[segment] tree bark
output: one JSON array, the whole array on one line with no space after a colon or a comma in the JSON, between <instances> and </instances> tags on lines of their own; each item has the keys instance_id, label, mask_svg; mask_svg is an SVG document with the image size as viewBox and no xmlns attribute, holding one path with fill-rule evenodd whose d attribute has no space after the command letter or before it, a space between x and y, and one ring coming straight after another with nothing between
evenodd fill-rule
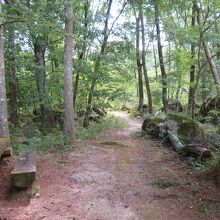
<instances>
[{"instance_id":1,"label":"tree bark","mask_svg":"<svg viewBox=\"0 0 220 220\"><path fill-rule=\"evenodd\" d=\"M46 88L45 81L46 83L45 68L45 59L46 43L40 39L34 39L33 42L35 59L36 67L36 78L37 86L39 97L40 104L41 108L42 122L42 127L55 127L54 115L53 114L50 104L49 99Z\"/></svg>"},{"instance_id":2,"label":"tree bark","mask_svg":"<svg viewBox=\"0 0 220 220\"><path fill-rule=\"evenodd\" d=\"M167 90L167 76L164 63L163 55L163 51L161 41L160 27L159 18L159 7L158 2L155 2L155 20L157 36L158 52L159 56L160 70L161 68L162 81L163 87L162 92L163 108L166 114L167 110L168 102L167 95L168 97Z\"/></svg>"},{"instance_id":3,"label":"tree bark","mask_svg":"<svg viewBox=\"0 0 220 220\"><path fill-rule=\"evenodd\" d=\"M150 86L147 70L146 64L146 60L145 53L146 55L145 44L145 38L144 23L143 12L142 5L140 5L140 17L141 23L142 39L142 63L145 80L145 83L147 92L148 100L148 109L149 113L153 113L153 109L152 98Z\"/></svg>"},{"instance_id":4,"label":"tree bark","mask_svg":"<svg viewBox=\"0 0 220 220\"><path fill-rule=\"evenodd\" d=\"M89 6L89 2L90 1L86 0L84 6L84 26L85 30L84 28L83 39L83 44L81 52L79 54L79 59L82 65L82 61L83 61L86 49L87 30L88 26L88 14ZM79 79L80 75L79 71L78 71L75 78L75 82L74 87L73 105L75 108L76 104L76 100L78 91Z\"/></svg>"},{"instance_id":5,"label":"tree bark","mask_svg":"<svg viewBox=\"0 0 220 220\"><path fill-rule=\"evenodd\" d=\"M142 113L143 111L144 98L143 85L143 79L142 68L140 52L140 18L141 20L140 15L141 17L140 11L138 15L136 18L136 59L138 74L138 90L139 100L138 111Z\"/></svg>"},{"instance_id":6,"label":"tree bark","mask_svg":"<svg viewBox=\"0 0 220 220\"><path fill-rule=\"evenodd\" d=\"M191 112L193 111L194 104L195 100L194 93L195 85L195 60L194 62L196 52L195 48L195 44L194 40L192 40L191 47L191 62L192 62L190 70L190 84L189 88L188 103L188 111ZM196 15L195 3L193 1L192 14L192 18L191 27L194 28L195 28L196 23L196 19L195 15Z\"/></svg>"},{"instance_id":7,"label":"tree bark","mask_svg":"<svg viewBox=\"0 0 220 220\"><path fill-rule=\"evenodd\" d=\"M216 45L217 50L216 55L217 60L220 60L220 42L218 41ZM219 23L217 19L217 14L215 14L214 17L216 19L215 24L215 29L216 33L220 34L219 33L219 26L220 28Z\"/></svg>"},{"instance_id":8,"label":"tree bark","mask_svg":"<svg viewBox=\"0 0 220 220\"><path fill-rule=\"evenodd\" d=\"M6 68L7 72L9 76L9 103L10 109L9 107L10 122L15 125L17 125L19 120L18 112L17 93L17 88L16 71L15 52L15 30L14 25L13 23L8 25L8 48L7 52L8 62L7 61L8 66Z\"/></svg>"},{"instance_id":9,"label":"tree bark","mask_svg":"<svg viewBox=\"0 0 220 220\"><path fill-rule=\"evenodd\" d=\"M5 77L4 58L4 51L3 32L3 17L0 17L0 155L1 155L3 151L8 144L9 140L9 130L8 123L7 104L6 92L5 81ZM2 13L2 3L0 0L0 13ZM4 142L2 145L2 140L4 140ZM5 143L5 140L7 140L7 143Z\"/></svg>"},{"instance_id":10,"label":"tree bark","mask_svg":"<svg viewBox=\"0 0 220 220\"><path fill-rule=\"evenodd\" d=\"M153 48L154 62L154 66L155 70L156 82L158 80L158 76L157 63L157 59L156 54L155 47L153 44Z\"/></svg>"},{"instance_id":11,"label":"tree bark","mask_svg":"<svg viewBox=\"0 0 220 220\"><path fill-rule=\"evenodd\" d=\"M74 113L73 98L72 74L73 66L72 68L73 63L72 58L73 42L72 38L73 30L73 11L72 0L65 0L64 5L65 3L65 31L66 33L64 45L64 103L65 117L64 121L65 125L65 140L67 144L73 144L75 139Z\"/></svg>"},{"instance_id":12,"label":"tree bark","mask_svg":"<svg viewBox=\"0 0 220 220\"><path fill-rule=\"evenodd\" d=\"M202 44L205 52L206 58L210 67L210 69L212 73L214 80L216 88L217 96L220 96L220 80L218 71L215 63L212 57L211 51L205 39L204 32L204 30L201 30L200 35ZM199 27L201 24L201 10L197 4L195 2L195 7L197 11L197 20Z\"/></svg>"}]
</instances>

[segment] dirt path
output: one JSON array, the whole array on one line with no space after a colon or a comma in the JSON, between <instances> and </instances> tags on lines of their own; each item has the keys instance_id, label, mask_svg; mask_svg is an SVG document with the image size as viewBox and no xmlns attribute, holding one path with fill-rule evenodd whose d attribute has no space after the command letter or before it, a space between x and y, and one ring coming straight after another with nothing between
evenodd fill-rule
<instances>
[{"instance_id":1,"label":"dirt path","mask_svg":"<svg viewBox=\"0 0 220 220\"><path fill-rule=\"evenodd\" d=\"M8 197L1 192L0 193L4 198L0 199L0 219L13 220L40 219L51 220L65 219L84 220L154 220L158 219L167 220L172 220L184 219L188 220L205 219L220 219L216 216L220 214L220 209L218 200L220 195L213 186L192 176L190 170L179 158L172 150L157 147L155 142L148 137L138 137L134 134L141 128L141 120L137 119L131 118L123 113L117 112L114 114L124 119L128 122L128 127L115 132L108 133L92 141L81 142L81 147L73 151L66 157L50 157L46 159L39 159L38 175L37 180L41 188L39 198L29 200L28 196L24 192L15 194L13 197ZM4 171L11 168L6 163L3 167ZM0 186L6 190L7 186L0 181ZM8 174L0 173L0 178ZM160 181L160 185L155 183Z\"/></svg>"}]
</instances>

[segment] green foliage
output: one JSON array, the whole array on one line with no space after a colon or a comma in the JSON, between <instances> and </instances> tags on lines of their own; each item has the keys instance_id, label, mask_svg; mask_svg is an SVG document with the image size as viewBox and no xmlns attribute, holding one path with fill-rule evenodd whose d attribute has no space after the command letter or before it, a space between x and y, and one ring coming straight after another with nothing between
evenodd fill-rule
<instances>
[{"instance_id":1,"label":"green foliage","mask_svg":"<svg viewBox=\"0 0 220 220\"><path fill-rule=\"evenodd\" d=\"M64 138L62 134L61 133L56 135L54 134L49 134L44 136L38 137L32 137L25 139L25 145L24 143L20 143L12 142L12 146L14 150L15 154L16 154L21 151L26 150L34 150L41 154L45 152L52 153L60 152L63 151L67 150L68 146L65 146L64 143Z\"/></svg>"},{"instance_id":2,"label":"green foliage","mask_svg":"<svg viewBox=\"0 0 220 220\"><path fill-rule=\"evenodd\" d=\"M96 137L97 135L104 134L109 131L124 127L126 126L126 122L123 120L116 117L112 115L110 115L98 122L91 122L88 128L86 128L78 127L78 129L76 135L77 139L82 140L88 139L92 139ZM79 121L78 125L82 124Z\"/></svg>"},{"instance_id":3,"label":"green foliage","mask_svg":"<svg viewBox=\"0 0 220 220\"><path fill-rule=\"evenodd\" d=\"M28 147L42 151L53 149L57 150L63 148L63 136L61 132L56 130L51 130L51 134L42 134L39 121L32 122L34 109L39 109L43 104L48 106L54 111L63 111L64 105L63 90L64 52L64 23L63 2L58 0L48 1L41 0L37 1L18 1L14 4L3 4L5 22L3 26L5 41L5 58L7 94L9 101L13 93L11 84L13 80L9 71L12 65L16 71L15 83L20 123L23 124L23 119L28 121L28 125L20 130L11 125L10 128L15 138L18 136L27 138L28 145L20 144L15 140L14 145L16 151ZM87 105L88 91L95 76L96 84L93 94L93 106L102 107L110 109L120 109L124 105L129 106L132 113L137 111L138 91L138 81L135 48L135 40L136 34L134 12L130 3L134 3L136 10L140 1L128 2L121 16L110 30L112 24L122 6L122 1L113 1L113 9L110 13L110 18L108 26L108 39L104 53L100 53L103 40L103 30L108 1L100 1L97 5L92 1L74 1L74 32L72 36L74 44L73 57L73 74L74 78L73 83L75 92L76 75L79 74L79 79L75 109L77 113L85 112ZM159 9L159 24L161 28L163 56L167 77L168 98L172 100L178 100L186 106L188 101L189 86L196 88L196 106L199 110L201 103L206 101L208 96L214 96L216 92L215 84L205 54L201 45L201 30L204 34L204 38L213 56L213 60L219 70L220 62L217 58L216 54L219 48L220 29L218 19L220 4L218 0L200 1L202 25L192 26L192 1L180 0L168 1L152 1L144 2L143 9L145 20L146 46L146 61L153 102L155 111L162 108L162 98L163 80L161 76L159 59L157 51L157 42L155 26L155 16L154 3L156 2ZM82 119L77 122L77 139L95 138L97 134L123 126L124 122L111 116L99 122L92 122L89 128L85 129L81 127ZM36 61L36 51L34 51L34 44L40 45L43 52L43 65L39 67L45 71L45 88L40 92L37 84L39 65ZM212 110L205 119L205 122L220 125L220 112ZM216 162L219 152L218 140L213 145L214 159L206 162L199 168L209 167ZM181 128L180 136L185 134L189 127L198 131L199 127L193 125L191 120L185 119ZM195 65L195 79L199 79L198 84L189 82L189 76L192 65ZM14 27L14 42L9 42L9 29ZM154 126L157 122L152 122L149 127L149 133L156 133ZM214 131L207 134L214 139L218 135L219 131ZM197 48L193 59L191 55L191 48L192 44ZM190 134L187 140L183 138L185 142L190 142L194 135ZM144 103L147 104L146 91L144 86ZM197 75L201 69L201 76ZM10 113L11 102L8 107ZM202 165L203 161L197 162ZM10 57L12 53L15 57Z\"/></svg>"},{"instance_id":4,"label":"green foliage","mask_svg":"<svg viewBox=\"0 0 220 220\"><path fill-rule=\"evenodd\" d=\"M12 146L16 155L19 151L28 150L34 150L41 154L46 153L44 152L51 153L64 153L69 151L73 146L69 146L64 144L64 139L63 132L56 130L50 130L50 133L44 134L36 127L35 128L30 124L21 130L21 129L11 125L11 132L13 132L12 142ZM104 134L109 131L124 127L126 126L126 122L123 120L116 117L112 115L109 115L104 118L96 122L91 122L90 126L86 129L81 126L81 120L78 121L76 128L77 129L76 136L78 140L82 140L91 139L96 137L101 134Z\"/></svg>"}]
</instances>

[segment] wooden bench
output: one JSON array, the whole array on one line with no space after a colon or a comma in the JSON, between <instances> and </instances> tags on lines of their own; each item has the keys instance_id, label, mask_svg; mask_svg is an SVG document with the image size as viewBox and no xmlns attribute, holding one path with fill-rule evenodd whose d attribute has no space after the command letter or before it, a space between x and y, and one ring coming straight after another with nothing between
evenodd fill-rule
<instances>
[{"instance_id":1,"label":"wooden bench","mask_svg":"<svg viewBox=\"0 0 220 220\"><path fill-rule=\"evenodd\" d=\"M37 156L35 152L31 151L27 152L21 152L18 157L15 163L14 169L11 173L11 183L13 187L20 188L26 188L32 184L35 179L36 171L36 164Z\"/></svg>"}]
</instances>

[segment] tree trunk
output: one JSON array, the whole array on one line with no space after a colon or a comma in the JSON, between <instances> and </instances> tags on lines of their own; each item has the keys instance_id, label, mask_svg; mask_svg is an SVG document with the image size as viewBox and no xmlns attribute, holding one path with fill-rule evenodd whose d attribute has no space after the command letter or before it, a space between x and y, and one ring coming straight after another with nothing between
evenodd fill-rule
<instances>
[{"instance_id":1,"label":"tree trunk","mask_svg":"<svg viewBox=\"0 0 220 220\"><path fill-rule=\"evenodd\" d=\"M55 126L54 116L49 102L49 98L46 89L45 80L46 82L45 69L45 56L46 44L42 43L40 39L37 41L39 39L35 39L33 43L34 49L35 60L36 66L36 79L39 97L40 104L41 108L42 122L42 127L55 127Z\"/></svg>"},{"instance_id":2,"label":"tree trunk","mask_svg":"<svg viewBox=\"0 0 220 220\"><path fill-rule=\"evenodd\" d=\"M215 62L213 60L212 55L210 49L207 44L206 40L205 39L204 32L205 31L201 30L200 35L202 44L205 52L206 58L210 67L210 69L212 73L214 80L216 88L217 96L220 96L220 80L219 75ZM197 20L199 27L201 24L201 10L197 4L195 2L195 7L197 11Z\"/></svg>"},{"instance_id":3,"label":"tree trunk","mask_svg":"<svg viewBox=\"0 0 220 220\"><path fill-rule=\"evenodd\" d=\"M5 148L9 143L9 131L8 124L7 105L6 91L5 82L5 78L4 59L4 51L3 32L3 17L0 17L0 155L2 154ZM0 1L0 13L2 13L2 4Z\"/></svg>"},{"instance_id":4,"label":"tree trunk","mask_svg":"<svg viewBox=\"0 0 220 220\"><path fill-rule=\"evenodd\" d=\"M148 109L149 113L153 113L153 108L151 92L149 80L147 70L146 64L146 60L145 53L146 55L145 46L145 38L144 23L143 12L142 5L140 5L140 15L141 23L142 39L142 63L145 80L145 83L147 92L148 100Z\"/></svg>"},{"instance_id":5,"label":"tree trunk","mask_svg":"<svg viewBox=\"0 0 220 220\"><path fill-rule=\"evenodd\" d=\"M86 111L83 123L83 127L88 127L89 125L89 117L92 111L92 101L94 90L95 92L96 79L93 79L91 84L88 96L87 109L87 111Z\"/></svg>"},{"instance_id":6,"label":"tree trunk","mask_svg":"<svg viewBox=\"0 0 220 220\"><path fill-rule=\"evenodd\" d=\"M8 65L6 69L9 76L9 101L10 109L9 107L10 122L13 124L17 125L19 120L18 113L17 94L17 87L16 72L15 53L15 32L14 25L13 23L8 25L8 49L7 53L8 57Z\"/></svg>"},{"instance_id":7,"label":"tree trunk","mask_svg":"<svg viewBox=\"0 0 220 220\"><path fill-rule=\"evenodd\" d=\"M157 60L156 53L154 45L153 44L153 48L154 60L154 66L155 70L156 82L158 79L158 75L157 64Z\"/></svg>"},{"instance_id":8,"label":"tree trunk","mask_svg":"<svg viewBox=\"0 0 220 220\"><path fill-rule=\"evenodd\" d=\"M177 102L180 98L181 86L181 79L178 79L177 86L176 94L175 99Z\"/></svg>"},{"instance_id":9,"label":"tree trunk","mask_svg":"<svg viewBox=\"0 0 220 220\"><path fill-rule=\"evenodd\" d=\"M188 111L191 112L193 111L193 108L195 100L194 93L195 85L195 56L196 52L195 47L195 43L193 39L191 45L191 62L192 62L190 70L190 84L189 88L188 105ZM196 11L194 4L193 3L192 12L192 20L191 25L192 29L194 29L196 24L196 19L195 15Z\"/></svg>"},{"instance_id":10,"label":"tree trunk","mask_svg":"<svg viewBox=\"0 0 220 220\"><path fill-rule=\"evenodd\" d=\"M140 12L138 16L136 19L136 59L138 74L138 88L139 100L138 111L142 113L143 111L144 98L143 85L142 67L140 53Z\"/></svg>"},{"instance_id":11,"label":"tree trunk","mask_svg":"<svg viewBox=\"0 0 220 220\"><path fill-rule=\"evenodd\" d=\"M84 28L83 40L83 44L82 49L79 55L79 59L81 63L79 64L82 64L82 60L83 61L86 49L87 30L88 26L88 16L89 2L90 1L86 0L84 6L84 26L85 30ZM79 71L78 71L76 75L74 87L74 91L73 104L74 108L76 105L76 100L78 91L79 79L80 74Z\"/></svg>"},{"instance_id":12,"label":"tree trunk","mask_svg":"<svg viewBox=\"0 0 220 220\"><path fill-rule=\"evenodd\" d=\"M108 4L107 13L106 13L104 29L103 34L103 41L101 46L101 50L99 55L95 64L94 73L94 75L91 84L88 96L87 107L87 108L84 119L83 123L83 127L88 127L89 125L89 116L91 113L92 107L92 103L93 95L95 90L96 82L98 77L100 64L101 60L101 56L104 54L110 32L109 34L108 30L108 26L110 15L111 8L113 0L109 0Z\"/></svg>"},{"instance_id":13,"label":"tree trunk","mask_svg":"<svg viewBox=\"0 0 220 220\"><path fill-rule=\"evenodd\" d=\"M163 108L166 114L167 110L168 103L167 94L167 76L164 63L163 54L162 46L161 41L160 29L159 16L159 8L157 1L155 4L155 20L157 35L157 40L158 48L159 60L161 72L162 77L162 81L163 87L162 92Z\"/></svg>"},{"instance_id":14,"label":"tree trunk","mask_svg":"<svg viewBox=\"0 0 220 220\"><path fill-rule=\"evenodd\" d=\"M64 118L65 126L65 139L67 144L73 144L73 143L75 139L74 116L73 97L72 75L73 65L72 57L73 43L72 37L73 31L73 11L72 0L65 0L64 5L65 3L65 14L66 18L65 23L65 29L66 33L64 45L64 100L65 120Z\"/></svg>"},{"instance_id":15,"label":"tree trunk","mask_svg":"<svg viewBox=\"0 0 220 220\"><path fill-rule=\"evenodd\" d=\"M217 14L214 14L214 17L216 21L215 22L215 30L218 35L219 33L219 26L220 28L219 23L217 19ZM220 44L219 39L216 45L217 50L216 55L218 62L220 59Z\"/></svg>"}]
</instances>

